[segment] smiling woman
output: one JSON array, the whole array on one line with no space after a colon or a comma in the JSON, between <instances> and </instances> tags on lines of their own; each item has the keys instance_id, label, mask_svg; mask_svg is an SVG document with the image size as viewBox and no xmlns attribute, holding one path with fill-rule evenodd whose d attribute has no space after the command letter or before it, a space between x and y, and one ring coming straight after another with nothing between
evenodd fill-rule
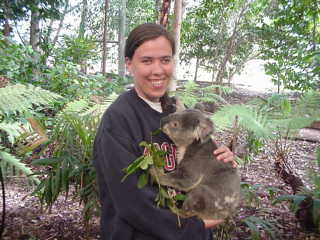
<instances>
[{"instance_id":1,"label":"smiling woman","mask_svg":"<svg viewBox=\"0 0 320 240\"><path fill-rule=\"evenodd\" d=\"M148 23L137 26L128 36L125 49L125 59L127 67L134 80L134 88L122 94L107 110L103 116L95 140L93 154L93 163L96 169L101 203L101 239L132 240L155 240L159 239L168 240L174 239L193 240L209 240L213 238L209 228L218 224L217 220L202 220L195 217L186 218L181 220L181 228L178 224L177 216L167 209L157 207L155 201L158 191L156 186L148 185L140 190L137 186L138 178L137 174L132 174L123 183L121 180L125 174L123 170L138 158L144 154L145 150L139 143L143 142L152 143L167 152L164 159L165 163L164 167L167 172L174 171L176 166L176 147L168 136L162 132L155 136L150 135L160 128L160 119L167 116L170 112L162 108L163 104L169 97L165 97L173 72L173 56L175 52L175 46L173 38L162 26L157 24ZM231 154L223 150L221 155L225 160Z\"/></svg>"}]
</instances>

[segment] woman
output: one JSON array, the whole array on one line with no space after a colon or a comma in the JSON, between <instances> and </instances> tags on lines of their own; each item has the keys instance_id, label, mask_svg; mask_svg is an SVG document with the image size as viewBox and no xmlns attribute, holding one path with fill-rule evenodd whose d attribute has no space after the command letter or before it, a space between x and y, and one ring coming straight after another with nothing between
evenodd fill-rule
<instances>
[{"instance_id":1,"label":"woman","mask_svg":"<svg viewBox=\"0 0 320 240\"><path fill-rule=\"evenodd\" d=\"M101 216L101 231L102 239L123 240L154 240L158 239L169 240L189 240L206 240L211 239L210 228L222 222L221 220L199 219L194 217L182 220L181 227L177 222L177 216L167 209L157 207L155 202L157 187L147 186L141 189L137 189L137 176L132 173L122 184L121 180L124 175L123 169L144 153L144 149L138 145L143 141L151 142L151 133L160 127L160 119L169 113L163 112L160 103L164 101L173 72L173 56L175 52L175 45L172 36L160 25L148 23L137 27L130 33L126 42L125 53L125 59L127 68L134 80L134 89L124 93L108 108L103 117L94 144L94 165L96 169L102 209ZM172 142L163 132L158 135L152 137L152 142L157 144L160 148L169 152L165 159L165 171L171 171L175 170L175 147ZM233 161L233 155L227 147L219 147L215 153L220 161Z\"/></svg>"}]
</instances>

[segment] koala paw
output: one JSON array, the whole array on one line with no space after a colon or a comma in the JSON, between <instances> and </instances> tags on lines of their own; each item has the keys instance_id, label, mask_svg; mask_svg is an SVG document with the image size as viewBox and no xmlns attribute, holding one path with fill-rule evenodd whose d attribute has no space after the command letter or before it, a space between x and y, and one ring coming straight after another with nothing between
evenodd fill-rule
<instances>
[{"instance_id":1,"label":"koala paw","mask_svg":"<svg viewBox=\"0 0 320 240\"><path fill-rule=\"evenodd\" d=\"M149 170L149 172L153 177L158 178L165 175L163 168L157 168L152 166Z\"/></svg>"}]
</instances>

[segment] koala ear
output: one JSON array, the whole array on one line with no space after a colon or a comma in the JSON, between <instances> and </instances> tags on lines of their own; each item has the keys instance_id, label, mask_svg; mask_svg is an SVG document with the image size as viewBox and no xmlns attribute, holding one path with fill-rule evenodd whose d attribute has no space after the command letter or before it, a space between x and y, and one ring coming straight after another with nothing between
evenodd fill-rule
<instances>
[{"instance_id":1,"label":"koala ear","mask_svg":"<svg viewBox=\"0 0 320 240\"><path fill-rule=\"evenodd\" d=\"M198 125L195 129L195 138L200 141L203 142L207 139L206 138L212 134L214 129L213 124L211 120L207 118L203 119L201 119Z\"/></svg>"},{"instance_id":2,"label":"koala ear","mask_svg":"<svg viewBox=\"0 0 320 240\"><path fill-rule=\"evenodd\" d=\"M201 103L196 103L193 108L202 111L200 112L205 112L205 106Z\"/></svg>"},{"instance_id":3,"label":"koala ear","mask_svg":"<svg viewBox=\"0 0 320 240\"><path fill-rule=\"evenodd\" d=\"M186 110L186 109L185 105L181 102L179 98L175 97L173 98L175 98L176 112L180 112Z\"/></svg>"}]
</instances>

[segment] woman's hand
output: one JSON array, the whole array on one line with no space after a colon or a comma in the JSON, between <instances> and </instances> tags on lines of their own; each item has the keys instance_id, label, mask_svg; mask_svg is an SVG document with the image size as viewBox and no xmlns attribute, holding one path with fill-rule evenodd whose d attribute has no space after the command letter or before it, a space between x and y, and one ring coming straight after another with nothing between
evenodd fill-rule
<instances>
[{"instance_id":1,"label":"woman's hand","mask_svg":"<svg viewBox=\"0 0 320 240\"><path fill-rule=\"evenodd\" d=\"M227 146L221 146L217 148L213 153L216 157L216 159L222 161L227 162L231 162L234 168L235 166L235 168L239 165L235 162L235 158L234 155Z\"/></svg>"},{"instance_id":2,"label":"woman's hand","mask_svg":"<svg viewBox=\"0 0 320 240\"><path fill-rule=\"evenodd\" d=\"M203 221L206 229L207 228L212 228L224 222L224 220L220 219L216 220L212 219L203 219Z\"/></svg>"}]
</instances>

